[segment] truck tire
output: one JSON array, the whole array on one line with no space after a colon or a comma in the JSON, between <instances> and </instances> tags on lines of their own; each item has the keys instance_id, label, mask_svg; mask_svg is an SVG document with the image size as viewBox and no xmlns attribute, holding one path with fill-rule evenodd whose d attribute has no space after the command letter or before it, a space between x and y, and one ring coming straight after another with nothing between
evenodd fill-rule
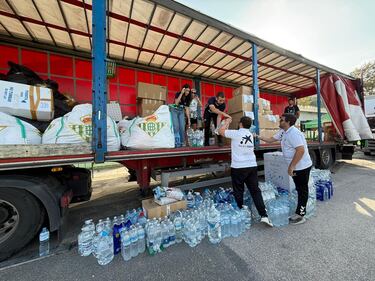
<instances>
[{"instance_id":1,"label":"truck tire","mask_svg":"<svg viewBox=\"0 0 375 281\"><path fill-rule=\"evenodd\" d=\"M317 156L314 150L309 150L309 154L312 162L312 166L315 167L317 166Z\"/></svg>"},{"instance_id":2,"label":"truck tire","mask_svg":"<svg viewBox=\"0 0 375 281\"><path fill-rule=\"evenodd\" d=\"M320 163L319 168L322 169L329 169L333 164L333 156L331 150L332 149L326 148L320 150Z\"/></svg>"},{"instance_id":3,"label":"truck tire","mask_svg":"<svg viewBox=\"0 0 375 281\"><path fill-rule=\"evenodd\" d=\"M0 261L4 260L27 245L39 230L44 220L44 209L33 195L26 191L18 189L8 188L0 188Z\"/></svg>"}]
</instances>

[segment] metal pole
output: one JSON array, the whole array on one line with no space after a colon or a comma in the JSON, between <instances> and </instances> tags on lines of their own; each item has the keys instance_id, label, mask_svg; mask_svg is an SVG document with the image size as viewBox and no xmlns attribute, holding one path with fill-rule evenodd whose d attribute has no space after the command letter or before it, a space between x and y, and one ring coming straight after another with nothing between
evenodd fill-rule
<instances>
[{"instance_id":1,"label":"metal pole","mask_svg":"<svg viewBox=\"0 0 375 281\"><path fill-rule=\"evenodd\" d=\"M107 114L106 110L107 98L106 61L106 1L100 0L93 0L92 5L92 27L93 31L92 54L93 89L92 91L93 95L93 107L92 120L93 132L92 147L95 154L95 163L103 163L105 159L105 155L107 151Z\"/></svg>"},{"instance_id":2,"label":"metal pole","mask_svg":"<svg viewBox=\"0 0 375 281\"><path fill-rule=\"evenodd\" d=\"M258 108L259 108L258 103L259 94L258 77L258 68L257 49L257 45L254 43L252 43L252 76L253 80L252 89L254 101L253 112L254 110L254 121L255 131L258 136L259 134L259 127ZM259 148L259 141L257 138L255 141L255 148Z\"/></svg>"},{"instance_id":3,"label":"metal pole","mask_svg":"<svg viewBox=\"0 0 375 281\"><path fill-rule=\"evenodd\" d=\"M320 84L320 70L318 69L316 69L316 78L317 96L317 100L318 126L318 139L320 144L322 144L323 140L322 139L322 133L321 114L321 94L320 89L321 91Z\"/></svg>"},{"instance_id":4,"label":"metal pole","mask_svg":"<svg viewBox=\"0 0 375 281\"><path fill-rule=\"evenodd\" d=\"M201 79L198 77L194 77L193 82L195 84L192 86L196 89L196 93L201 101L202 101L201 88ZM202 107L200 106L198 104L198 117L199 119L202 118L202 108L204 106L202 103Z\"/></svg>"}]
</instances>

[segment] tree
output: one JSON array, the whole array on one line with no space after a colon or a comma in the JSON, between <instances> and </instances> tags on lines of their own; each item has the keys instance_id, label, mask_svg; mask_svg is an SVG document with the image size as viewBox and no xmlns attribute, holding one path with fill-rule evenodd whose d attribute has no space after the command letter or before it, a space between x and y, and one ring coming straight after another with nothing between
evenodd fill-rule
<instances>
[{"instance_id":1,"label":"tree","mask_svg":"<svg viewBox=\"0 0 375 281\"><path fill-rule=\"evenodd\" d=\"M375 60L367 63L366 63L360 67L355 69L350 75L354 77L363 79L364 87L364 94L367 95L375 95Z\"/></svg>"}]
</instances>

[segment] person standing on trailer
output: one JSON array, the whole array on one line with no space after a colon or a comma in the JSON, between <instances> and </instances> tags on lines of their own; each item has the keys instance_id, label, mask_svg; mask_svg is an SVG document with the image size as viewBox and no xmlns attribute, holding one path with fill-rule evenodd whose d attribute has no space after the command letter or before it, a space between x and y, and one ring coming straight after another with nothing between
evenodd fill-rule
<instances>
[{"instance_id":1,"label":"person standing on trailer","mask_svg":"<svg viewBox=\"0 0 375 281\"><path fill-rule=\"evenodd\" d=\"M189 107L191 99L190 88L189 84L185 84L181 90L181 91L176 93L175 98L175 103L169 106L171 114L174 132L175 140L175 147L180 147L185 145L185 132L186 122L190 128L190 118ZM185 118L186 115L186 120Z\"/></svg>"},{"instance_id":2,"label":"person standing on trailer","mask_svg":"<svg viewBox=\"0 0 375 281\"><path fill-rule=\"evenodd\" d=\"M232 185L236 202L238 207L242 209L243 203L244 184L245 183L251 195L262 222L272 227L272 224L269 220L258 184L257 166L256 157L254 151L254 139L250 129L252 122L251 118L245 116L240 119L238 130L227 130L232 119L226 119L224 124L219 128L219 134L224 137L231 139L231 171Z\"/></svg>"},{"instance_id":3,"label":"person standing on trailer","mask_svg":"<svg viewBox=\"0 0 375 281\"><path fill-rule=\"evenodd\" d=\"M308 150L306 140L302 132L294 126L297 119L295 115L291 114L284 114L280 118L280 130L271 138L256 136L261 140L270 143L278 141L281 141L281 146L283 155L288 165L288 174L292 177L295 184L298 196L298 202L295 215L292 216L289 220L291 224L300 224L306 221L305 217L308 198L308 185L312 163Z\"/></svg>"},{"instance_id":4,"label":"person standing on trailer","mask_svg":"<svg viewBox=\"0 0 375 281\"><path fill-rule=\"evenodd\" d=\"M292 114L292 115L296 116L297 120L300 116L300 111L299 107L295 104L295 99L293 98L289 98L288 101L288 106L284 108L284 113L288 114Z\"/></svg>"},{"instance_id":5,"label":"person standing on trailer","mask_svg":"<svg viewBox=\"0 0 375 281\"><path fill-rule=\"evenodd\" d=\"M190 116L190 120L191 126L194 131L197 130L198 126L198 118L200 115L199 116L198 111L202 106L202 104L197 94L196 93L196 89L192 88L194 89L191 89L191 100L189 108Z\"/></svg>"},{"instance_id":6,"label":"person standing on trailer","mask_svg":"<svg viewBox=\"0 0 375 281\"><path fill-rule=\"evenodd\" d=\"M226 106L225 103L225 96L223 92L219 92L213 97L209 98L205 107L204 114L204 144L205 146L209 146L209 133L211 121L212 121L216 129L217 128L218 128L220 124L222 117L230 119L232 118L229 115L224 112ZM221 145L223 144L221 136L219 134L218 139L218 144Z\"/></svg>"}]
</instances>

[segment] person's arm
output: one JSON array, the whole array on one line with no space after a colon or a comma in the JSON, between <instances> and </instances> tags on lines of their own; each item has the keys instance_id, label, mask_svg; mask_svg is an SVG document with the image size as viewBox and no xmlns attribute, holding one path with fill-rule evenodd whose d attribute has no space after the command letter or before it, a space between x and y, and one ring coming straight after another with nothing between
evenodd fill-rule
<instances>
[{"instance_id":1,"label":"person's arm","mask_svg":"<svg viewBox=\"0 0 375 281\"><path fill-rule=\"evenodd\" d=\"M281 130L280 130L272 137L264 137L259 135L253 134L253 136L267 143L273 143L281 140L282 135L283 131Z\"/></svg>"},{"instance_id":2,"label":"person's arm","mask_svg":"<svg viewBox=\"0 0 375 281\"><path fill-rule=\"evenodd\" d=\"M178 105L180 103L183 93L184 95L185 89L184 87L180 92L178 96L176 94L175 100L175 104L177 104Z\"/></svg>"},{"instance_id":3,"label":"person's arm","mask_svg":"<svg viewBox=\"0 0 375 281\"><path fill-rule=\"evenodd\" d=\"M202 103L199 97L197 96L196 95L196 99L197 101L199 106L202 107Z\"/></svg>"},{"instance_id":4,"label":"person's arm","mask_svg":"<svg viewBox=\"0 0 375 281\"><path fill-rule=\"evenodd\" d=\"M294 176L294 171L297 164L302 158L304 154L304 150L305 150L303 145L299 146L294 149L296 150L293 158L291 163L290 164L288 168L288 173L290 176Z\"/></svg>"},{"instance_id":5,"label":"person's arm","mask_svg":"<svg viewBox=\"0 0 375 281\"><path fill-rule=\"evenodd\" d=\"M224 117L226 118L230 118L231 120L231 116L226 113L221 111L218 109L212 104L211 105L210 103L209 108L211 112Z\"/></svg>"}]
</instances>

